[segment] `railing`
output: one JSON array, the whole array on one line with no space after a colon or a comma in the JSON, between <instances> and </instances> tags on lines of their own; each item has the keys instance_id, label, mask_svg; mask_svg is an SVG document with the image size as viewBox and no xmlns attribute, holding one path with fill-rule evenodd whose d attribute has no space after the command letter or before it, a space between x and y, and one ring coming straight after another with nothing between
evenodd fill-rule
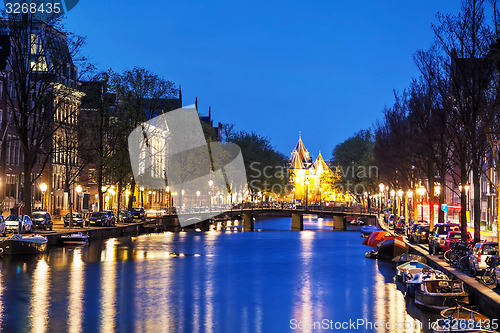
<instances>
[{"instance_id":1,"label":"railing","mask_svg":"<svg viewBox=\"0 0 500 333\"><path fill-rule=\"evenodd\" d=\"M190 207L180 208L178 211L174 206L164 210L164 215L176 215L178 212L187 214L208 213L220 212L221 213L232 211L255 210L273 210L277 211L281 210L288 211L293 210L297 211L314 213L319 212L329 212L361 214L378 214L378 208L373 208L367 209L363 206L338 206L328 205L310 204L306 206L304 205L298 205L288 202L264 202L250 203L246 202L234 206L230 208L226 206L222 207L217 206L205 207Z\"/></svg>"}]
</instances>

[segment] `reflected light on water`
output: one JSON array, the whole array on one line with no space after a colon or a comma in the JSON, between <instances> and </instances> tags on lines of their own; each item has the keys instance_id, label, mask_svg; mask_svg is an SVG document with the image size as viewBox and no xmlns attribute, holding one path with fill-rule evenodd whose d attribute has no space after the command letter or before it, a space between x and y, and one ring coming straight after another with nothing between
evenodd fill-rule
<instances>
[{"instance_id":1,"label":"reflected light on water","mask_svg":"<svg viewBox=\"0 0 500 333\"><path fill-rule=\"evenodd\" d=\"M50 279L49 276L50 270L45 258L41 258L38 262L33 274L32 291L30 316L31 322L31 332L47 332L49 301L49 283Z\"/></svg>"},{"instance_id":2,"label":"reflected light on water","mask_svg":"<svg viewBox=\"0 0 500 333\"><path fill-rule=\"evenodd\" d=\"M100 319L100 332L115 332L116 298L116 262L113 261L116 257L115 249L116 239L110 239L105 242L105 249L101 255L102 267L102 272L100 284L101 286L101 295L102 299L100 303L101 304Z\"/></svg>"},{"instance_id":3,"label":"reflected light on water","mask_svg":"<svg viewBox=\"0 0 500 333\"><path fill-rule=\"evenodd\" d=\"M82 252L81 248L76 248L73 253L73 259L70 267L69 284L69 316L68 320L69 322L69 333L77 333L82 331L83 302L83 293L84 271L84 264L82 260Z\"/></svg>"},{"instance_id":4,"label":"reflected light on water","mask_svg":"<svg viewBox=\"0 0 500 333\"><path fill-rule=\"evenodd\" d=\"M300 300L295 302L294 311L294 318L303 322L309 322L313 321L313 311L311 283L312 253L312 245L315 234L313 231L302 231L300 234L300 239L302 258L302 271L299 275L302 284L299 293ZM306 329L301 332L312 332L312 329Z\"/></svg>"},{"instance_id":5,"label":"reflected light on water","mask_svg":"<svg viewBox=\"0 0 500 333\"><path fill-rule=\"evenodd\" d=\"M375 306L375 317L374 322L384 324L375 331L378 332L395 332L420 333L420 322L407 314L405 316L405 299L403 294L398 290L396 285L393 281L386 282L381 272L377 268L375 278L376 301ZM383 327L383 325L391 325L388 327Z\"/></svg>"}]
</instances>

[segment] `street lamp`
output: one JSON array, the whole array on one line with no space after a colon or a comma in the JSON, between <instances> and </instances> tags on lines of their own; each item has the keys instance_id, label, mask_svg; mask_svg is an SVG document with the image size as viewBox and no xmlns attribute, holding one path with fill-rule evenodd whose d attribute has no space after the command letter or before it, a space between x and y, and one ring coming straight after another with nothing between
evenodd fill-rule
<instances>
[{"instance_id":1,"label":"street lamp","mask_svg":"<svg viewBox=\"0 0 500 333\"><path fill-rule=\"evenodd\" d=\"M212 189L213 185L213 181L211 178L208 182L209 188L209 210L211 213L212 209L212 201L213 187Z\"/></svg>"},{"instance_id":2,"label":"street lamp","mask_svg":"<svg viewBox=\"0 0 500 333\"><path fill-rule=\"evenodd\" d=\"M77 193L78 198L77 201L77 212L79 211L80 197L80 195L82 191L82 187L79 185L77 185L75 189Z\"/></svg>"},{"instance_id":3,"label":"street lamp","mask_svg":"<svg viewBox=\"0 0 500 333\"><path fill-rule=\"evenodd\" d=\"M398 216L401 216L401 207L403 192L401 189L397 191L398 199L399 197L398 201L399 199L398 208Z\"/></svg>"},{"instance_id":4,"label":"street lamp","mask_svg":"<svg viewBox=\"0 0 500 333\"><path fill-rule=\"evenodd\" d=\"M145 188L143 187L145 186L140 186L139 191L140 189L141 195L141 207L145 208L144 207L144 202L143 197L144 199L143 193Z\"/></svg>"},{"instance_id":5,"label":"street lamp","mask_svg":"<svg viewBox=\"0 0 500 333\"><path fill-rule=\"evenodd\" d=\"M47 189L48 186L47 185L45 182L42 182L39 186L42 193L42 210L44 210L45 193Z\"/></svg>"},{"instance_id":6,"label":"street lamp","mask_svg":"<svg viewBox=\"0 0 500 333\"><path fill-rule=\"evenodd\" d=\"M465 209L467 213L468 210L468 192L470 188L470 186L471 185L467 184L464 186L465 192ZM459 185L459 189L461 193L462 190L462 185Z\"/></svg>"},{"instance_id":7,"label":"street lamp","mask_svg":"<svg viewBox=\"0 0 500 333\"><path fill-rule=\"evenodd\" d=\"M383 183L380 183L379 186L379 192L378 207L379 205L378 213L378 217L380 217L380 213L382 205L381 206L382 194L383 192L385 187Z\"/></svg>"},{"instance_id":8,"label":"street lamp","mask_svg":"<svg viewBox=\"0 0 500 333\"><path fill-rule=\"evenodd\" d=\"M311 181L307 178L305 179L306 191L306 203L305 207L307 211L308 208L308 186L310 182Z\"/></svg>"},{"instance_id":9,"label":"street lamp","mask_svg":"<svg viewBox=\"0 0 500 333\"><path fill-rule=\"evenodd\" d=\"M407 193L408 201L406 206L405 209L409 209L409 200L412 199L412 206L413 208L414 202L412 198L413 196L413 192L412 190L408 190ZM408 220L405 222L409 223L411 213L410 215L409 211L404 218Z\"/></svg>"},{"instance_id":10,"label":"street lamp","mask_svg":"<svg viewBox=\"0 0 500 333\"><path fill-rule=\"evenodd\" d=\"M422 186L421 186L417 189L417 193L421 196L421 216L423 222L423 204L424 194L426 193L426 189Z\"/></svg>"}]
</instances>

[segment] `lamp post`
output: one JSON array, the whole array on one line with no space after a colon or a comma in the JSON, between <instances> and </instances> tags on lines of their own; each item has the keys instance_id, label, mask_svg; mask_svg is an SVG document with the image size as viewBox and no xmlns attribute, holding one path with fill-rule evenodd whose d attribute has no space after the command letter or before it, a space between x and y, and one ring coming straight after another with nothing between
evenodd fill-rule
<instances>
[{"instance_id":1,"label":"lamp post","mask_svg":"<svg viewBox=\"0 0 500 333\"><path fill-rule=\"evenodd\" d=\"M401 206L402 200L403 192L401 189L397 191L398 199L399 203L398 201L398 216L401 216L401 210L402 204Z\"/></svg>"},{"instance_id":2,"label":"lamp post","mask_svg":"<svg viewBox=\"0 0 500 333\"><path fill-rule=\"evenodd\" d=\"M78 198L77 201L77 212L79 212L80 199L80 195L82 191L82 187L79 185L77 185L75 189L77 193Z\"/></svg>"},{"instance_id":3,"label":"lamp post","mask_svg":"<svg viewBox=\"0 0 500 333\"><path fill-rule=\"evenodd\" d=\"M305 204L305 209L308 210L308 186L310 182L310 181L307 177L305 180L306 191Z\"/></svg>"},{"instance_id":4,"label":"lamp post","mask_svg":"<svg viewBox=\"0 0 500 333\"><path fill-rule=\"evenodd\" d=\"M409 218L410 213L409 215L408 201L405 206L405 219L406 223L409 223L410 218ZM408 190L407 192L407 196L408 200L411 199L412 199L412 206L414 203L412 198L413 196L413 192L412 190Z\"/></svg>"},{"instance_id":5,"label":"lamp post","mask_svg":"<svg viewBox=\"0 0 500 333\"><path fill-rule=\"evenodd\" d=\"M213 186L213 181L211 178L208 182L209 188L209 210L211 213L212 209L212 202Z\"/></svg>"},{"instance_id":6,"label":"lamp post","mask_svg":"<svg viewBox=\"0 0 500 333\"><path fill-rule=\"evenodd\" d=\"M470 188L470 186L471 185L467 184L464 186L465 192L465 205L466 215L468 211L468 192ZM461 193L462 191L462 185L459 185L459 189ZM467 224L470 221L466 221Z\"/></svg>"},{"instance_id":7,"label":"lamp post","mask_svg":"<svg viewBox=\"0 0 500 333\"><path fill-rule=\"evenodd\" d=\"M139 191L140 189L141 195L141 207L144 208L144 202L143 197L144 199L143 193L145 188L143 187L145 186L140 186Z\"/></svg>"},{"instance_id":8,"label":"lamp post","mask_svg":"<svg viewBox=\"0 0 500 333\"><path fill-rule=\"evenodd\" d=\"M46 191L48 186L47 185L45 182L42 182L39 186L42 193L42 210L44 210L45 194Z\"/></svg>"},{"instance_id":9,"label":"lamp post","mask_svg":"<svg viewBox=\"0 0 500 333\"><path fill-rule=\"evenodd\" d=\"M380 212L382 207L381 202L382 198L382 194L384 190L385 187L384 184L380 183L379 186L379 197L378 204L379 208L378 213L378 217L380 217Z\"/></svg>"},{"instance_id":10,"label":"lamp post","mask_svg":"<svg viewBox=\"0 0 500 333\"><path fill-rule=\"evenodd\" d=\"M424 220L423 217L424 212L423 205L423 201L426 190L423 186L420 186L417 191L417 192L421 197L421 217L422 221Z\"/></svg>"}]
</instances>

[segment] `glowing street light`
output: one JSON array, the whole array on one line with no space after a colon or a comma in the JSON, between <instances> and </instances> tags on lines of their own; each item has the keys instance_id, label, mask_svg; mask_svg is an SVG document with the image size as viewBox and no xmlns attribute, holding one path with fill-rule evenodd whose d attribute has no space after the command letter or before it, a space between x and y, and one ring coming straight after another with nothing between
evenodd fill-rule
<instances>
[{"instance_id":1,"label":"glowing street light","mask_svg":"<svg viewBox=\"0 0 500 333\"><path fill-rule=\"evenodd\" d=\"M79 211L80 199L80 195L82 191L82 187L79 185L77 185L75 189L77 193L78 198L77 201L77 211Z\"/></svg>"},{"instance_id":2,"label":"glowing street light","mask_svg":"<svg viewBox=\"0 0 500 333\"><path fill-rule=\"evenodd\" d=\"M45 193L47 191L47 187L48 187L46 183L44 182L42 182L39 186L42 193L42 210L44 210Z\"/></svg>"},{"instance_id":3,"label":"glowing street light","mask_svg":"<svg viewBox=\"0 0 500 333\"><path fill-rule=\"evenodd\" d=\"M417 189L417 193L421 196L421 218L423 222L423 202L424 196L426 192L426 189L422 186L421 186Z\"/></svg>"}]
</instances>

